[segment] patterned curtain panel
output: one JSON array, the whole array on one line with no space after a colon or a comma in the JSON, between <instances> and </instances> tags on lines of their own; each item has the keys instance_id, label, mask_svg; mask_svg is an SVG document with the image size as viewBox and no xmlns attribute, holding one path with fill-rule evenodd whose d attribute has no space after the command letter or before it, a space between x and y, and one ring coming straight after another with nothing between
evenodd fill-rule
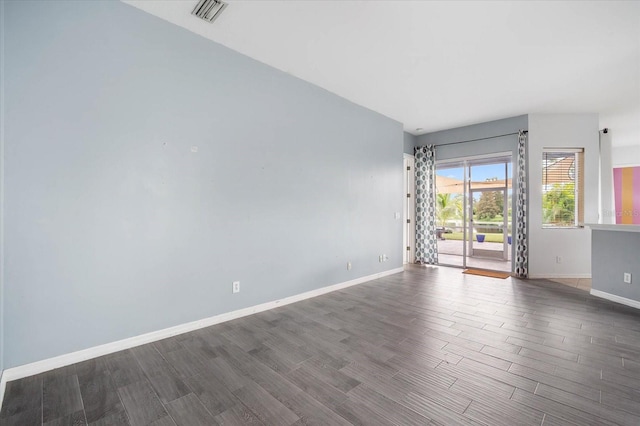
<instances>
[{"instance_id":1,"label":"patterned curtain panel","mask_svg":"<svg viewBox=\"0 0 640 426\"><path fill-rule=\"evenodd\" d=\"M415 177L416 199L416 263L423 264L438 264L438 255L436 235L435 172L435 149L434 145L427 145L427 146L415 148Z\"/></svg>"},{"instance_id":2,"label":"patterned curtain panel","mask_svg":"<svg viewBox=\"0 0 640 426\"><path fill-rule=\"evenodd\" d=\"M516 196L516 225L515 256L515 276L521 278L527 278L528 274L528 249L527 226L527 186L526 165L527 143L527 134L523 131L519 131L518 140L517 176L518 186L518 190Z\"/></svg>"}]
</instances>

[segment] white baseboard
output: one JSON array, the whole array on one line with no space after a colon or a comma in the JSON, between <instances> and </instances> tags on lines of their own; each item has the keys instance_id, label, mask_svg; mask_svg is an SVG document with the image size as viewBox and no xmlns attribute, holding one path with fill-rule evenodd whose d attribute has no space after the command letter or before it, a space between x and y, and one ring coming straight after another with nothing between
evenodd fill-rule
<instances>
[{"instance_id":1,"label":"white baseboard","mask_svg":"<svg viewBox=\"0 0 640 426\"><path fill-rule=\"evenodd\" d=\"M592 278L591 274L529 274L529 279L590 279Z\"/></svg>"},{"instance_id":2,"label":"white baseboard","mask_svg":"<svg viewBox=\"0 0 640 426\"><path fill-rule=\"evenodd\" d=\"M590 292L591 295L609 300L615 302L639 309L640 309L640 301L634 300L608 293L598 290L592 289Z\"/></svg>"},{"instance_id":3,"label":"white baseboard","mask_svg":"<svg viewBox=\"0 0 640 426\"><path fill-rule=\"evenodd\" d=\"M235 319L311 298L404 271L403 267L390 270L298 294L281 299L230 312L156 331L101 345L39 361L3 370L0 382L0 409L2 405L5 388L7 382L41 373L112 353L160 340Z\"/></svg>"}]
</instances>

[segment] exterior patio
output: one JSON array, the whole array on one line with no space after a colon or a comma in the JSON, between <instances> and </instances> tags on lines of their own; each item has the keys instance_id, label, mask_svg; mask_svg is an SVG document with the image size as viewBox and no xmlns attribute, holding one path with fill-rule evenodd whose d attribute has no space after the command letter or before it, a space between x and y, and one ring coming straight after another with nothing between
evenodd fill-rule
<instances>
[{"instance_id":1,"label":"exterior patio","mask_svg":"<svg viewBox=\"0 0 640 426\"><path fill-rule=\"evenodd\" d=\"M466 267L485 269L507 272L511 272L511 245L509 245L508 260L502 260L503 244L499 243L487 242L480 243L473 240L473 245L474 255L467 256ZM463 246L464 242L461 240L447 240L444 233L444 240L438 240L438 254L439 264L459 267L463 267Z\"/></svg>"}]
</instances>

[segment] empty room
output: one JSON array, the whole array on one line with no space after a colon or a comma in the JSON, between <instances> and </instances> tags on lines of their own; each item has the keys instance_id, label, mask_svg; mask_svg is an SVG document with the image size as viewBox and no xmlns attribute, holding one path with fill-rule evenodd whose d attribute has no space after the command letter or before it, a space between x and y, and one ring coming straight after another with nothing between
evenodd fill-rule
<instances>
[{"instance_id":1,"label":"empty room","mask_svg":"<svg viewBox=\"0 0 640 426\"><path fill-rule=\"evenodd\" d=\"M539 1L0 0L0 425L624 425L640 425L640 1Z\"/></svg>"}]
</instances>

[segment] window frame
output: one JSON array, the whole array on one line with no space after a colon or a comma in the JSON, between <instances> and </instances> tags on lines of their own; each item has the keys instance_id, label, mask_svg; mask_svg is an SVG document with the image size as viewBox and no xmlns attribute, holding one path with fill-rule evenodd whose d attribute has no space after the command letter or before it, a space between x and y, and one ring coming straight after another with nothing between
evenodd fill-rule
<instances>
[{"instance_id":1,"label":"window frame","mask_svg":"<svg viewBox=\"0 0 640 426\"><path fill-rule=\"evenodd\" d=\"M584 156L585 148L570 148L554 147L552 148L543 148L542 153L542 165L541 169L542 175L542 201L541 205L542 221L542 229L577 229L584 228L584 171L585 165ZM574 195L573 218L573 223L564 225L551 223L545 221L545 211L544 206L545 196L549 190L544 188L552 184L547 181L546 169L550 166L547 163L547 153L556 154L566 154L566 157L573 155L574 159L572 166L574 169ZM571 183L571 180L566 181Z\"/></svg>"}]
</instances>

